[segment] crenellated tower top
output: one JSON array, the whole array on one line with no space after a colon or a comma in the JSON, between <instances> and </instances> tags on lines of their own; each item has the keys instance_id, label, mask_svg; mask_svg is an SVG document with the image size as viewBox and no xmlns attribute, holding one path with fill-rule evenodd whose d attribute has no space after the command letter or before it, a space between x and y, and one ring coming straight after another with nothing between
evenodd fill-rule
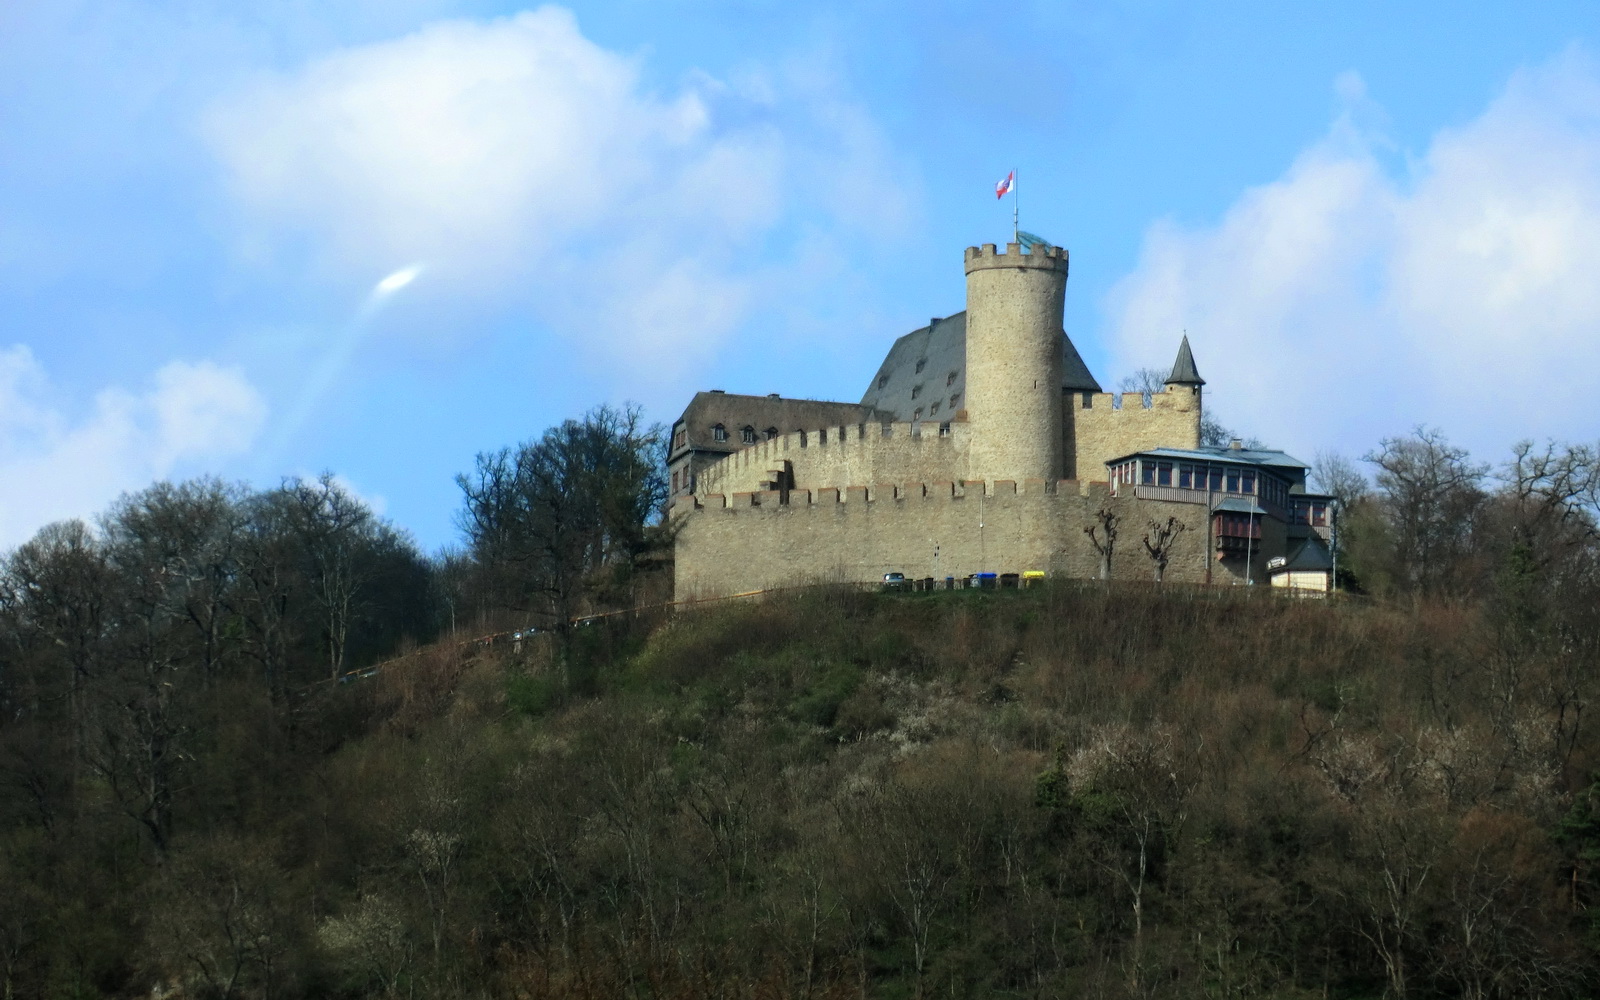
<instances>
[{"instance_id":1,"label":"crenellated tower top","mask_svg":"<svg viewBox=\"0 0 1600 1000\"><path fill-rule=\"evenodd\" d=\"M1020 243L1009 243L1005 252L998 252L996 244L985 244L980 247L967 247L964 254L965 271L968 275L977 270L1000 268L1026 268L1058 271L1065 275L1068 270L1069 256L1066 248L1051 246L1042 243L1034 244L1030 252L1025 252Z\"/></svg>"}]
</instances>

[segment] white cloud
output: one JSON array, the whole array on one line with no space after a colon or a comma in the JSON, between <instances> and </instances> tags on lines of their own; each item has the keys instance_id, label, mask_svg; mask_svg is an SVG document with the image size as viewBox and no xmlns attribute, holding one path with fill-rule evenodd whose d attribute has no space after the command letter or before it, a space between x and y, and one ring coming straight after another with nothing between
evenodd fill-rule
<instances>
[{"instance_id":1,"label":"white cloud","mask_svg":"<svg viewBox=\"0 0 1600 1000\"><path fill-rule=\"evenodd\" d=\"M1600 337L1600 288L1593 271L1600 254L1600 75L1589 58L1574 50L1539 68L1519 72L1480 116L1458 128L1441 130L1404 174L1384 166L1377 137L1356 127L1347 112L1275 182L1244 192L1215 225L1188 230L1166 221L1149 229L1139 267L1116 287L1108 301L1115 356L1120 369L1167 362L1186 328L1218 413L1241 429L1302 453L1333 445L1357 454L1421 421L1440 426L1456 440L1498 460L1518 437L1594 438L1600 431ZM1365 101L1365 88L1347 73L1336 83L1341 99Z\"/></svg>"},{"instance_id":2,"label":"white cloud","mask_svg":"<svg viewBox=\"0 0 1600 1000\"><path fill-rule=\"evenodd\" d=\"M492 21L442 21L395 40L337 50L290 74L268 79L217 104L207 124L211 141L264 244L282 247L308 236L323 268L369 281L412 259L429 261L428 293L476 308L515 303L579 341L621 347L645 370L711 352L775 283L757 259L762 241L792 212L838 212L841 204L819 181L823 161L833 175L881 176L883 152L869 124L834 95L831 104L809 102L823 83L789 80L789 89L808 88L807 101L784 104L785 83L753 72L735 85L693 73L674 94L651 94L642 83L639 63L586 40L570 12L553 6ZM847 224L871 226L881 217L868 215Z\"/></svg>"},{"instance_id":3,"label":"white cloud","mask_svg":"<svg viewBox=\"0 0 1600 1000\"><path fill-rule=\"evenodd\" d=\"M267 413L260 396L238 371L208 363L171 362L158 370L143 393L115 387L99 392L89 413L75 419L52 404L48 378L28 348L20 345L0 350L0 549L17 545L50 520L95 515L123 491L139 488L194 463L242 453L255 439Z\"/></svg>"}]
</instances>

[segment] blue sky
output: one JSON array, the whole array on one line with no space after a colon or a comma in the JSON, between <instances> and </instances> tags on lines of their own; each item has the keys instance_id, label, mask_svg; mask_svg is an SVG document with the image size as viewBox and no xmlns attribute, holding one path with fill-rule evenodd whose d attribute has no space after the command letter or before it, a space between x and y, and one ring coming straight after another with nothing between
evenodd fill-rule
<instances>
[{"instance_id":1,"label":"blue sky","mask_svg":"<svg viewBox=\"0 0 1600 1000\"><path fill-rule=\"evenodd\" d=\"M1308 459L1324 448L1359 456L1380 438L1426 422L1494 461L1518 438L1600 438L1600 62L1600 9L1591 4L1242 4L619 2L537 7L463 0L9 0L0 6L0 550L56 518L87 515L156 478L212 473L262 484L330 468L431 549L454 540L455 476L480 452L528 438L598 402L632 400L668 422L697 387L854 400L894 336L963 307L962 247L1006 238L1010 216L991 188L1017 166L1024 227L1071 248L1067 330L1104 385L1140 366L1167 366L1186 330L1220 419ZM415 280L382 293L379 281L409 268Z\"/></svg>"}]
</instances>

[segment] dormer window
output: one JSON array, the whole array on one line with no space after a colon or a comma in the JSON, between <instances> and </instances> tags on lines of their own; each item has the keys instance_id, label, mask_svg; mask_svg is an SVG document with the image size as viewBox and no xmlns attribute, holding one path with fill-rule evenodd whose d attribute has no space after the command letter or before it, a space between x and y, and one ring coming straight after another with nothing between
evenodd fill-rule
<instances>
[{"instance_id":1,"label":"dormer window","mask_svg":"<svg viewBox=\"0 0 1600 1000\"><path fill-rule=\"evenodd\" d=\"M885 387L890 377L886 375L880 375L877 381L877 386L880 390Z\"/></svg>"},{"instance_id":2,"label":"dormer window","mask_svg":"<svg viewBox=\"0 0 1600 1000\"><path fill-rule=\"evenodd\" d=\"M939 412L941 405L941 401L934 401L931 405L929 409L930 416L937 414Z\"/></svg>"},{"instance_id":3,"label":"dormer window","mask_svg":"<svg viewBox=\"0 0 1600 1000\"><path fill-rule=\"evenodd\" d=\"M915 365L915 373L922 373L926 365L926 359L919 359Z\"/></svg>"},{"instance_id":4,"label":"dormer window","mask_svg":"<svg viewBox=\"0 0 1600 1000\"><path fill-rule=\"evenodd\" d=\"M751 444L755 443L757 439L755 429L751 426L744 426L741 431L741 439L743 444Z\"/></svg>"},{"instance_id":5,"label":"dormer window","mask_svg":"<svg viewBox=\"0 0 1600 1000\"><path fill-rule=\"evenodd\" d=\"M768 427L764 433L766 440L774 440L779 434L777 427Z\"/></svg>"},{"instance_id":6,"label":"dormer window","mask_svg":"<svg viewBox=\"0 0 1600 1000\"><path fill-rule=\"evenodd\" d=\"M718 443L725 443L728 437L726 429L724 425L718 424L712 428L713 440Z\"/></svg>"},{"instance_id":7,"label":"dormer window","mask_svg":"<svg viewBox=\"0 0 1600 1000\"><path fill-rule=\"evenodd\" d=\"M915 399L919 397L923 388L921 384L918 384L913 386L911 393L911 398Z\"/></svg>"},{"instance_id":8,"label":"dormer window","mask_svg":"<svg viewBox=\"0 0 1600 1000\"><path fill-rule=\"evenodd\" d=\"M946 385L950 386L954 384L958 376L958 371L952 371L948 373Z\"/></svg>"}]
</instances>

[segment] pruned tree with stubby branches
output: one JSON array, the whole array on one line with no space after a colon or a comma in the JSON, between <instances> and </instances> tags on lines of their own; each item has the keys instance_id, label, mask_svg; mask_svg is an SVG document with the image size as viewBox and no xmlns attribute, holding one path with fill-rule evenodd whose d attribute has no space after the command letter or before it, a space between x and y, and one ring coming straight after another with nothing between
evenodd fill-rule
<instances>
[{"instance_id":1,"label":"pruned tree with stubby branches","mask_svg":"<svg viewBox=\"0 0 1600 1000\"><path fill-rule=\"evenodd\" d=\"M1112 559L1120 517L1110 506L1103 506L1095 515L1097 524L1085 527L1084 531L1100 556L1099 578L1103 580L1111 579Z\"/></svg>"},{"instance_id":2,"label":"pruned tree with stubby branches","mask_svg":"<svg viewBox=\"0 0 1600 1000\"><path fill-rule=\"evenodd\" d=\"M1164 524L1152 518L1149 523L1150 530L1143 536L1143 544L1153 564L1154 580L1158 583L1163 582L1165 572L1170 560L1177 537L1187 530L1187 525L1176 518L1169 516Z\"/></svg>"}]
</instances>

